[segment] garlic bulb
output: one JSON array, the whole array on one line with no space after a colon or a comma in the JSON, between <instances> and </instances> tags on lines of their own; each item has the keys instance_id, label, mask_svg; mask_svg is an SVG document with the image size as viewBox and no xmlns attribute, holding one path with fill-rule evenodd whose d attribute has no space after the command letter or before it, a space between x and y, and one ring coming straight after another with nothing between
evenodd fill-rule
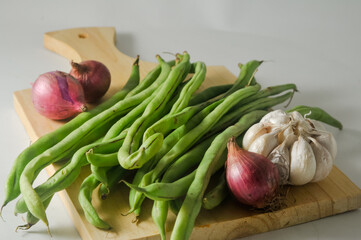
<instances>
[{"instance_id":1,"label":"garlic bulb","mask_svg":"<svg viewBox=\"0 0 361 240\"><path fill-rule=\"evenodd\" d=\"M280 172L280 184L302 185L307 183L320 181L326 178L332 169L337 152L337 145L332 133L328 132L321 122L302 116L299 112L295 111L288 113L282 110L276 110L269 113L262 118L260 122L254 125L245 133L242 144L244 149L261 154L269 158L277 167Z\"/></svg>"}]
</instances>

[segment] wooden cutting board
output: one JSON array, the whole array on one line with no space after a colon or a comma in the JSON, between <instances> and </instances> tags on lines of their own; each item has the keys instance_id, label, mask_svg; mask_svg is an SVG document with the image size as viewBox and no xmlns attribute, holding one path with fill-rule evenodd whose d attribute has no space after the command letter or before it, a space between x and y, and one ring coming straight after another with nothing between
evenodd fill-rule
<instances>
[{"instance_id":1,"label":"wooden cutting board","mask_svg":"<svg viewBox=\"0 0 361 240\"><path fill-rule=\"evenodd\" d=\"M344 175L338 168L334 167L328 178L318 183L314 183L299 187L291 187L287 196L287 207L275 212L267 213L256 212L236 202L230 197L222 205L211 211L202 210L196 222L191 239L233 239L282 228L361 208L361 190ZM128 211L128 189L122 184L105 200L100 200L94 192L93 203L102 218L114 228L110 232L97 229L87 222L77 199L78 192L81 182L89 173L89 169L84 168L81 174L73 185L59 193L82 239L160 239L150 214L152 202L147 199L144 203L143 211L138 224L132 223L133 215L124 216L120 214ZM105 98L106 99L123 86L129 76L132 62L135 56L128 56L118 51L115 45L115 29L111 27L103 27L99 28L78 28L46 33L44 37L44 43L46 48L59 54L70 60L79 61L91 59L100 61L110 68L112 76L112 82L111 87ZM62 121L53 121L39 115L33 107L31 99L31 89L25 89L14 93L14 102L15 108L25 127L32 141L64 124ZM233 83L236 77L223 66L209 66L206 79L201 88L223 83ZM142 77L155 66L155 63L140 61L140 69ZM168 238L176 216L169 211L167 226ZM51 176L60 166L55 164L47 167L47 171Z\"/></svg>"}]
</instances>

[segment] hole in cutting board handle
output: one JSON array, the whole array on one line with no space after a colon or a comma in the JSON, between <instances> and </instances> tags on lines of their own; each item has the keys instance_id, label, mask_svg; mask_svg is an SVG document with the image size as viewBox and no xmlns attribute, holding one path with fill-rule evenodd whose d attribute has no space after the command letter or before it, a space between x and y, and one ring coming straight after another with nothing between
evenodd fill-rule
<instances>
[{"instance_id":1,"label":"hole in cutting board handle","mask_svg":"<svg viewBox=\"0 0 361 240\"><path fill-rule=\"evenodd\" d=\"M78 36L78 38L83 39L88 38L88 34L84 33L79 33Z\"/></svg>"}]
</instances>

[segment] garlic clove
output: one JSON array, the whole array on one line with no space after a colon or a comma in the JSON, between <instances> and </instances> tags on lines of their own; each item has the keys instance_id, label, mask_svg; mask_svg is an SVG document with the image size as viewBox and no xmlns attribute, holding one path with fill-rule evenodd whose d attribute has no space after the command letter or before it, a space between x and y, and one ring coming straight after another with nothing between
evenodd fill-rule
<instances>
[{"instance_id":1,"label":"garlic clove","mask_svg":"<svg viewBox=\"0 0 361 240\"><path fill-rule=\"evenodd\" d=\"M299 122L305 121L304 117L298 112L296 111L294 111L290 113L289 114L294 121L301 121Z\"/></svg>"},{"instance_id":2,"label":"garlic clove","mask_svg":"<svg viewBox=\"0 0 361 240\"><path fill-rule=\"evenodd\" d=\"M314 155L315 155L316 163L316 170L315 175L312 180L312 182L316 182L320 181L324 179L328 176L332 169L334 160L331 154L326 148L316 141L317 140L309 136L309 140L311 140L310 146L312 147Z\"/></svg>"},{"instance_id":3,"label":"garlic clove","mask_svg":"<svg viewBox=\"0 0 361 240\"><path fill-rule=\"evenodd\" d=\"M313 134L311 136L316 139L316 141L326 148L330 153L334 160L336 159L337 151L337 144L335 139L332 133L331 132L319 130L320 131L313 132Z\"/></svg>"},{"instance_id":4,"label":"garlic clove","mask_svg":"<svg viewBox=\"0 0 361 240\"><path fill-rule=\"evenodd\" d=\"M287 124L290 120L290 118L287 113L280 109L267 113L260 121L260 123L268 123L274 125L282 125Z\"/></svg>"},{"instance_id":5,"label":"garlic clove","mask_svg":"<svg viewBox=\"0 0 361 240\"><path fill-rule=\"evenodd\" d=\"M255 139L251 144L248 149L248 151L258 153L266 157L267 157L272 150L279 144L278 141L278 134L280 131L281 130L276 130L269 133L264 134Z\"/></svg>"},{"instance_id":6,"label":"garlic clove","mask_svg":"<svg viewBox=\"0 0 361 240\"><path fill-rule=\"evenodd\" d=\"M279 145L268 155L268 160L269 158L271 162L275 164L275 165L278 169L280 181L280 185L284 185L288 183L290 168L290 152L287 146L287 141L284 141L283 143Z\"/></svg>"},{"instance_id":7,"label":"garlic clove","mask_svg":"<svg viewBox=\"0 0 361 240\"><path fill-rule=\"evenodd\" d=\"M297 141L294 142L291 148L290 155L290 176L289 180L291 185L303 185L311 181L315 175L316 169L316 160L312 148L309 143L305 140L303 136L299 136Z\"/></svg>"},{"instance_id":8,"label":"garlic clove","mask_svg":"<svg viewBox=\"0 0 361 240\"><path fill-rule=\"evenodd\" d=\"M292 125L290 125L285 128L282 129L278 135L278 142L281 143L288 139L287 145L289 148L290 144L294 144L292 143L297 140L297 136L296 136Z\"/></svg>"},{"instance_id":9,"label":"garlic clove","mask_svg":"<svg viewBox=\"0 0 361 240\"><path fill-rule=\"evenodd\" d=\"M269 133L269 127L266 126L266 124L260 123L256 123L249 128L245 134L242 141L242 148L248 150L249 147L255 139L264 134Z\"/></svg>"}]
</instances>

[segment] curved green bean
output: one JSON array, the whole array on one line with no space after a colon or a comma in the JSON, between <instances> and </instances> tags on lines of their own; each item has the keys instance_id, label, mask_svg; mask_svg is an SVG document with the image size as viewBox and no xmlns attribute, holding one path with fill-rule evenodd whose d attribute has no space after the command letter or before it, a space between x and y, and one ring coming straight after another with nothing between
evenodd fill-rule
<instances>
[{"instance_id":1,"label":"curved green bean","mask_svg":"<svg viewBox=\"0 0 361 240\"><path fill-rule=\"evenodd\" d=\"M95 176L91 174L86 178L85 178L80 187L78 198L80 204L84 212L84 214L88 222L89 222L93 225L99 228L107 230L111 229L111 226L101 219L91 203L92 199L92 194L94 190L100 183L96 178Z\"/></svg>"},{"instance_id":2,"label":"curved green bean","mask_svg":"<svg viewBox=\"0 0 361 240\"><path fill-rule=\"evenodd\" d=\"M172 108L169 113L170 115L176 113L180 112L182 110L187 106L192 95L201 85L205 79L206 73L206 65L202 62L196 62L195 65L195 73L191 79L184 87L182 90L178 99L172 106Z\"/></svg>"},{"instance_id":3,"label":"curved green bean","mask_svg":"<svg viewBox=\"0 0 361 240\"><path fill-rule=\"evenodd\" d=\"M264 116L268 112L264 111L254 111L245 115L234 125L229 127L215 138L211 145L206 152L198 168L197 168L194 180L190 186L181 208L177 216L172 234L170 239L174 240L177 239L188 239L191 233L197 216L198 216L202 203L203 196L209 181L210 177L218 158L220 158L226 147L227 142L230 137L239 135L253 124Z\"/></svg>"},{"instance_id":4,"label":"curved green bean","mask_svg":"<svg viewBox=\"0 0 361 240\"><path fill-rule=\"evenodd\" d=\"M144 132L150 124L154 123L160 113L161 113L165 106L172 96L173 92L176 90L178 85L184 80L183 76L186 70L189 65L189 55L185 53L182 61L171 70L164 84L160 87L159 91L152 100L143 113L141 117L136 120L129 129L127 136L122 146L119 150L118 154L118 158L120 165L124 168L128 169L139 168L153 156L152 154L149 154L149 158L145 159L146 155L142 158L142 162L137 162L138 158L133 156L138 156L140 153L137 152L138 147Z\"/></svg>"}]
</instances>

